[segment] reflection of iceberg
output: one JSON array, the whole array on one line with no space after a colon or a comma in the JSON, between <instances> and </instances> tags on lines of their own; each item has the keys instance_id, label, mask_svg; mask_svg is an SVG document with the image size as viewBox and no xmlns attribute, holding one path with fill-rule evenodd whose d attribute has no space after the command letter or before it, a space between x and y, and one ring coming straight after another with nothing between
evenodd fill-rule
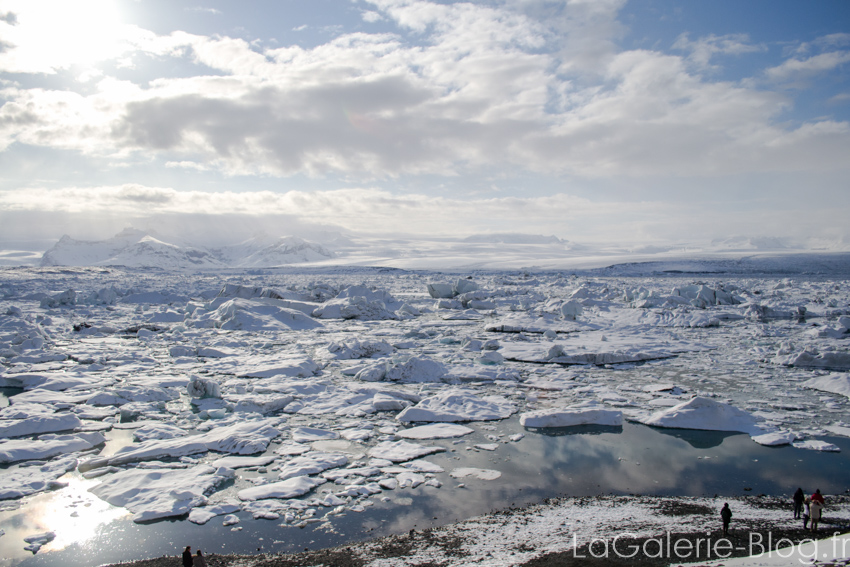
<instances>
[{"instance_id":1,"label":"reflection of iceberg","mask_svg":"<svg viewBox=\"0 0 850 567\"><path fill-rule=\"evenodd\" d=\"M716 447L722 444L727 437L744 434L739 432L725 431L715 431L691 429L678 429L655 427L653 429L657 432L684 440L693 447L699 449L706 449Z\"/></svg>"},{"instance_id":2,"label":"reflection of iceberg","mask_svg":"<svg viewBox=\"0 0 850 567\"><path fill-rule=\"evenodd\" d=\"M547 436L585 435L616 434L620 434L623 430L622 426L594 425L580 425L564 427L525 427L527 431L540 434Z\"/></svg>"}]
</instances>

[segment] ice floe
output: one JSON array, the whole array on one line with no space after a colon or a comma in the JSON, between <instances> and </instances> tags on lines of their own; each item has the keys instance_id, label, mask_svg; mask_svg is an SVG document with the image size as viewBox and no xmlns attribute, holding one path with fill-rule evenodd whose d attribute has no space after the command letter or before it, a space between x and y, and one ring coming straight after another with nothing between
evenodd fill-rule
<instances>
[{"instance_id":1,"label":"ice floe","mask_svg":"<svg viewBox=\"0 0 850 567\"><path fill-rule=\"evenodd\" d=\"M643 424L659 427L721 431L735 431L759 435L766 432L757 426L758 420L750 414L733 406L707 398L698 396L669 408L658 411L641 420Z\"/></svg>"},{"instance_id":2,"label":"ice floe","mask_svg":"<svg viewBox=\"0 0 850 567\"><path fill-rule=\"evenodd\" d=\"M220 484L233 476L233 470L202 465L185 469L131 469L118 472L108 476L99 484L91 488L90 492L113 505L124 507L134 513L133 521L140 522L187 514L193 508L206 503L206 495L210 493Z\"/></svg>"},{"instance_id":3,"label":"ice floe","mask_svg":"<svg viewBox=\"0 0 850 567\"><path fill-rule=\"evenodd\" d=\"M590 425L621 426L623 421L622 412L613 410L586 408L579 408L573 409L565 408L563 409L545 409L522 413L519 419L522 426L532 428L548 428L567 427L579 425Z\"/></svg>"}]
</instances>

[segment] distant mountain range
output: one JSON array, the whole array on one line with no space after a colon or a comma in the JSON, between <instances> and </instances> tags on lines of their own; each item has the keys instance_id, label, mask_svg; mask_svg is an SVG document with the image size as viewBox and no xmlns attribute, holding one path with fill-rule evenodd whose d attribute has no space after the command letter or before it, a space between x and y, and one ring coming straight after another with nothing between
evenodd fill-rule
<instances>
[{"instance_id":1,"label":"distant mountain range","mask_svg":"<svg viewBox=\"0 0 850 567\"><path fill-rule=\"evenodd\" d=\"M703 245L682 243L659 245L626 246L606 244L581 244L551 236L515 233L481 234L458 238L448 236L392 237L346 236L336 232L316 233L312 240L296 236L277 236L258 235L238 243L213 246L160 235L154 231L129 228L108 239L100 241L83 241L64 236L36 261L42 266L123 266L131 268L153 267L168 270L208 270L238 268L271 268L294 265L325 266L361 266L435 270L456 269L589 269L620 265L653 263L658 270L699 271L707 268L683 261L725 261L760 258L759 268L770 256L780 263L801 262L811 271L835 262L845 265L850 254L850 244L843 241L796 243L784 238L760 238L732 236ZM793 260L791 256L803 254L810 258ZM711 267L728 271L729 265ZM0 265L9 265L1 254ZM827 257L836 254L841 255L839 260Z\"/></svg>"},{"instance_id":2,"label":"distant mountain range","mask_svg":"<svg viewBox=\"0 0 850 567\"><path fill-rule=\"evenodd\" d=\"M234 245L217 248L198 247L185 243L171 243L150 232L128 228L110 239L99 241L83 241L64 236L42 256L40 266L87 266L108 265L134 267L156 267L165 269L245 267L268 267L307 262L320 262L334 258L335 254L320 244L293 236L274 238L264 236L256 237Z\"/></svg>"}]
</instances>

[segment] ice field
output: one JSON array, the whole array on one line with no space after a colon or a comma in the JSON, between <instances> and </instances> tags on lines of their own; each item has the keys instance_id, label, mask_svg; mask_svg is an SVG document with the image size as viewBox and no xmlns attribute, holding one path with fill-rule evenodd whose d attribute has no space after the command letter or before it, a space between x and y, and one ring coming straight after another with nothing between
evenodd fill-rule
<instances>
[{"instance_id":1,"label":"ice field","mask_svg":"<svg viewBox=\"0 0 850 567\"><path fill-rule=\"evenodd\" d=\"M121 535L146 542L121 555L125 560L160 554L182 546L175 533L225 542L227 551L245 553L259 546L271 551L342 543L427 522L440 524L556 494L743 494L744 489L788 495L798 483L822 482L823 491L845 492L850 413L850 293L844 256L778 272L769 265L735 271L726 263L681 263L674 269L635 265L595 270L484 270L453 272L341 267L220 270L193 273L141 268L32 267L2 268L0 283L0 553L0 565L69 564L63 551ZM553 455L557 443L569 445L573 461ZM90 564L112 558L88 548Z\"/></svg>"}]
</instances>

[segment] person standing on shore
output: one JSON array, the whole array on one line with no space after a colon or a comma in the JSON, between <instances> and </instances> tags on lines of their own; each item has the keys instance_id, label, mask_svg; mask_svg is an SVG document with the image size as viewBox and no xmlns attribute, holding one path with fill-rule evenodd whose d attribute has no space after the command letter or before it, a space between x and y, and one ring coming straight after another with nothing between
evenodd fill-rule
<instances>
[{"instance_id":1,"label":"person standing on shore","mask_svg":"<svg viewBox=\"0 0 850 567\"><path fill-rule=\"evenodd\" d=\"M811 519L811 531L813 532L817 531L818 524L822 515L822 511L825 506L825 501L818 488L815 493L811 497L810 513Z\"/></svg>"},{"instance_id":2,"label":"person standing on shore","mask_svg":"<svg viewBox=\"0 0 850 567\"><path fill-rule=\"evenodd\" d=\"M202 552L199 548L196 555L194 559L194 567L208 567Z\"/></svg>"},{"instance_id":3,"label":"person standing on shore","mask_svg":"<svg viewBox=\"0 0 850 567\"><path fill-rule=\"evenodd\" d=\"M793 496L794 510L794 519L799 519L802 512L802 508L805 498L802 488L798 488Z\"/></svg>"},{"instance_id":4,"label":"person standing on shore","mask_svg":"<svg viewBox=\"0 0 850 567\"><path fill-rule=\"evenodd\" d=\"M723 507L720 512L720 514L723 526L723 536L728 535L729 525L732 517L732 513L729 507L728 503L724 503Z\"/></svg>"},{"instance_id":5,"label":"person standing on shore","mask_svg":"<svg viewBox=\"0 0 850 567\"><path fill-rule=\"evenodd\" d=\"M193 567L193 560L191 550L191 546L186 546L182 554L182 563L183 567Z\"/></svg>"}]
</instances>

